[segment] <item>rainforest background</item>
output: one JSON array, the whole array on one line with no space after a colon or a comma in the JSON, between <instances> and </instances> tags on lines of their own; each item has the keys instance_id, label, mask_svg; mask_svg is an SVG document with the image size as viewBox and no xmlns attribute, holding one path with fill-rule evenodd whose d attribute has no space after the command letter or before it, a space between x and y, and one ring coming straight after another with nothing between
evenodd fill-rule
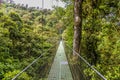
<instances>
[{"instance_id":1,"label":"rainforest background","mask_svg":"<svg viewBox=\"0 0 120 80\"><path fill-rule=\"evenodd\" d=\"M62 0L66 3L66 7L64 8L59 7L55 6L53 10L46 9L42 10L39 9L39 7L35 8L36 7L28 7L28 5L19 4L19 5L11 3L4 2L0 4L0 79L3 80L10 80L18 73L40 55L42 54L59 41L59 38L62 36L66 44L70 45L72 48L73 40L73 28L74 22L73 15L74 17L73 8L73 0ZM120 80L120 1L118 0L83 0L82 7L83 12L82 13L83 20L82 25L82 30L81 51L81 55L99 71L109 80ZM35 77L36 70L35 72L33 68L33 67L37 69L39 73L44 75L42 76L46 75L41 73L46 73L47 72L46 67L50 66L55 54L54 51L56 51L57 47L55 48L51 48L48 52L48 54L43 57L38 61L36 65L33 66L29 72L33 72L32 74L24 72L19 78L19 80L23 79L24 80L30 80L33 76Z\"/></svg>"}]
</instances>

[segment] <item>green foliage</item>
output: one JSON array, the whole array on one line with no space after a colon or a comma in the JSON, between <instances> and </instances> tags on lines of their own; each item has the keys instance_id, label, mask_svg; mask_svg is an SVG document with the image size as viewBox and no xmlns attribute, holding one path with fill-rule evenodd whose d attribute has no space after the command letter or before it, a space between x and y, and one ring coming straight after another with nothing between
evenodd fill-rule
<instances>
[{"instance_id":1,"label":"green foliage","mask_svg":"<svg viewBox=\"0 0 120 80\"><path fill-rule=\"evenodd\" d=\"M64 34L62 35L67 44L72 45L73 43L73 27L68 27L64 32Z\"/></svg>"},{"instance_id":2,"label":"green foliage","mask_svg":"<svg viewBox=\"0 0 120 80\"><path fill-rule=\"evenodd\" d=\"M119 13L120 15L119 9L120 9L119 5L120 1L118 0L112 0L114 1L108 0L92 0L94 1L88 0L83 0L83 11L82 15L83 17L82 34L81 49L81 55L91 64L104 75L107 79L108 80L118 80L120 79L119 70L120 72L120 67L119 62L120 58L119 51L120 53L119 38L120 38L119 27L118 23L120 22L119 18L120 18ZM72 4L70 4L66 7L65 11L67 11L65 14L66 18L65 16L66 19L68 18L69 20L62 20L65 24L67 28L66 29L64 32L63 36L67 44L71 45L72 47L73 27L73 17L72 19L71 14L73 14ZM88 69L85 69L84 72L88 77L92 76L93 79L90 80L97 80L97 76L95 76L95 73ZM66 23L69 22L68 24ZM61 0L63 1L65 0Z\"/></svg>"},{"instance_id":3,"label":"green foliage","mask_svg":"<svg viewBox=\"0 0 120 80\"><path fill-rule=\"evenodd\" d=\"M11 80L16 74L20 72L19 70L14 70L16 71L10 72L10 71L4 74L4 78L1 80Z\"/></svg>"},{"instance_id":4,"label":"green foliage","mask_svg":"<svg viewBox=\"0 0 120 80\"><path fill-rule=\"evenodd\" d=\"M22 21L18 14L17 14L14 12L10 12L9 14L10 18L14 21Z\"/></svg>"},{"instance_id":5,"label":"green foliage","mask_svg":"<svg viewBox=\"0 0 120 80\"><path fill-rule=\"evenodd\" d=\"M58 33L62 32L59 37L62 35L62 36L66 43L70 45L72 48L73 36L73 28L74 22L73 15L74 17L73 10L73 0L61 0L67 3L65 8L55 7L55 9L51 11L52 10L44 10L43 20L42 17L42 11L37 10L33 8L26 8L22 7L19 5L10 5L2 4L2 6L0 12L0 80L9 80L12 78L42 53L42 49L44 48L43 52L44 51L45 51L56 43L58 39ZM120 35L120 24L119 26L120 18L120 1L118 0L112 0L114 1L108 0L83 0L83 10L82 14L83 18L82 32L81 51L81 55L88 60L87 61L89 62L107 78L107 80L119 80L120 78L120 73L119 75L120 67L119 63L120 59L120 39L119 41ZM39 79L36 74L35 68L39 74L43 75L50 64L50 62L54 56L53 52L54 50L55 49L51 49L48 54L47 54L43 57L34 65L27 71L22 74L18 79L21 80L30 80L32 79L37 80ZM89 69L85 69L83 72L88 76L86 77L91 77L92 75L92 80L96 80L97 77L94 72ZM9 8L5 7L10 7L10 10ZM42 23L44 23L43 27ZM34 72L31 74L29 73Z\"/></svg>"},{"instance_id":6,"label":"green foliage","mask_svg":"<svg viewBox=\"0 0 120 80\"><path fill-rule=\"evenodd\" d=\"M44 28L42 25L42 11L34 9L28 9L28 10L22 7L17 6L19 5L15 5L3 4L8 6L6 8L4 5L0 11L0 80L10 80L23 69L27 66L35 59L43 53L42 51L46 51L56 43L58 39L58 35L56 30L51 28L51 26L47 25L49 22L52 22L51 19L48 19L49 16L52 16L56 21L56 19L52 15L52 11L48 10L44 10L45 12L46 17L44 17ZM54 56L53 51L56 50L52 48L52 49L47 52L50 54L47 54L36 63L36 65L30 67L31 70L29 70L20 75L18 79L16 80L32 80L30 79L38 80L38 75L39 77L37 70L39 71L39 74L44 74L44 78L46 76L45 73L47 72L48 68L49 67ZM53 22L53 26L55 23L57 22ZM40 69L42 68L42 70L40 73ZM45 48L44 49L44 50L41 49ZM33 10L34 12L31 11ZM7 9L7 13L6 11ZM11 9L8 9L9 8ZM45 61L47 62L44 62ZM31 78L32 77L34 78Z\"/></svg>"},{"instance_id":7,"label":"green foliage","mask_svg":"<svg viewBox=\"0 0 120 80\"><path fill-rule=\"evenodd\" d=\"M3 12L0 12L0 17L4 16L3 15Z\"/></svg>"},{"instance_id":8,"label":"green foliage","mask_svg":"<svg viewBox=\"0 0 120 80\"><path fill-rule=\"evenodd\" d=\"M1 80L11 80L14 76L20 72L19 70L13 70L15 71L11 72L10 71L6 73L5 74L3 79ZM22 76L21 74L17 80L30 80L30 76L26 75L28 74L24 72L23 74L22 72Z\"/></svg>"}]
</instances>

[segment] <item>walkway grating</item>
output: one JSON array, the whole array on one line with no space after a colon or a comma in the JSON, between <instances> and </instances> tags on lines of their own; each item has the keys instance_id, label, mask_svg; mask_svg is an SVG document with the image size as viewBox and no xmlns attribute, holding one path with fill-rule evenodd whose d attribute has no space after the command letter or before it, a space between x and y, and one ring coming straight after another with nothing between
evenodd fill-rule
<instances>
[{"instance_id":1,"label":"walkway grating","mask_svg":"<svg viewBox=\"0 0 120 80\"><path fill-rule=\"evenodd\" d=\"M50 71L48 78L48 80L73 80L72 76L68 63L65 53L64 48L62 42L63 41L61 41L58 48L55 58Z\"/></svg>"}]
</instances>

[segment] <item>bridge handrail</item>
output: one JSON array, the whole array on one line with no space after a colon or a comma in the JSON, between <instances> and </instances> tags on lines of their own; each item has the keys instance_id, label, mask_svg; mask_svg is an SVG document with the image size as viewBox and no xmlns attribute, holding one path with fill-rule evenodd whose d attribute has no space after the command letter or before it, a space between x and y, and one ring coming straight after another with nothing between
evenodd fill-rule
<instances>
[{"instance_id":1,"label":"bridge handrail","mask_svg":"<svg viewBox=\"0 0 120 80\"><path fill-rule=\"evenodd\" d=\"M88 62L86 61L88 60L86 60L78 53L74 50L68 45L66 43L66 47L67 45L69 49L70 49L82 60L95 72L96 72L98 76L99 76L104 80L108 80L98 71Z\"/></svg>"},{"instance_id":2,"label":"bridge handrail","mask_svg":"<svg viewBox=\"0 0 120 80\"><path fill-rule=\"evenodd\" d=\"M36 62L43 56L46 54L47 54L47 53L51 48L55 47L58 43L57 43L51 47L46 51L37 58L31 63L21 71L14 77L10 80L14 80L18 77L24 72L32 65Z\"/></svg>"}]
</instances>

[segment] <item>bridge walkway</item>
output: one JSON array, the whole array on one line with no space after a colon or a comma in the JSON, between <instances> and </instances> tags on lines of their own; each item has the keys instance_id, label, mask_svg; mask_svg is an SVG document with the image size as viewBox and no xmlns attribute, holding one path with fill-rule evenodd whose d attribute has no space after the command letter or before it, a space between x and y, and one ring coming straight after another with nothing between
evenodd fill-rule
<instances>
[{"instance_id":1,"label":"bridge walkway","mask_svg":"<svg viewBox=\"0 0 120 80\"><path fill-rule=\"evenodd\" d=\"M56 55L54 59L54 61L51 68L50 72L48 76L48 80L73 80L72 76L68 63L65 53L63 45L63 42L61 41L58 48Z\"/></svg>"}]
</instances>

